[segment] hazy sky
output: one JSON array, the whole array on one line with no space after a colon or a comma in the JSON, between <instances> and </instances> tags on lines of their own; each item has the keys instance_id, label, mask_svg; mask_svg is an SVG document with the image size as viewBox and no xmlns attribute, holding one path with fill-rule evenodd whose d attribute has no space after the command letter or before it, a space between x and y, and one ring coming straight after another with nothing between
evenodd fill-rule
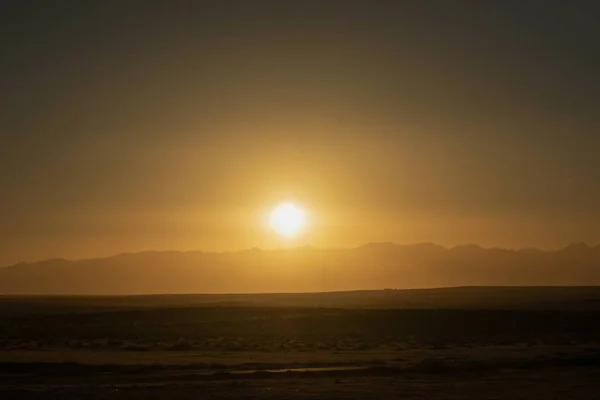
<instances>
[{"instance_id":1,"label":"hazy sky","mask_svg":"<svg viewBox=\"0 0 600 400\"><path fill-rule=\"evenodd\" d=\"M311 212L312 226L298 241L319 246L351 246L370 241L433 242L448 245L473 242L488 246L521 246L558 247L573 241L600 242L600 11L596 1L440 1L351 1L199 1L44 1L8 0L0 2L0 264L56 256L83 257L146 249L194 249L219 250L282 245L266 227L263 214L275 203L289 199L305 206Z\"/></svg>"}]
</instances>

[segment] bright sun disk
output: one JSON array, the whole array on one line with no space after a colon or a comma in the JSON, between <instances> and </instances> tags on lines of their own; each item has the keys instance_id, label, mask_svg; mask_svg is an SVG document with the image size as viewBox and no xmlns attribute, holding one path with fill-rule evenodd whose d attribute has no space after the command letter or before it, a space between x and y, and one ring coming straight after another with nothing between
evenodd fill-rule
<instances>
[{"instance_id":1,"label":"bright sun disk","mask_svg":"<svg viewBox=\"0 0 600 400\"><path fill-rule=\"evenodd\" d=\"M306 222L305 212L293 204L288 203L277 206L270 214L269 224L274 231L285 237L290 237L295 235L305 226Z\"/></svg>"}]
</instances>

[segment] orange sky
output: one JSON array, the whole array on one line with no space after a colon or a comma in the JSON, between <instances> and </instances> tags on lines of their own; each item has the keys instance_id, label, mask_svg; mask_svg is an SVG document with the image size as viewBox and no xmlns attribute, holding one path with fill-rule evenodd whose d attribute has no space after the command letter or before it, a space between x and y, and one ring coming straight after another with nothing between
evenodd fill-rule
<instances>
[{"instance_id":1,"label":"orange sky","mask_svg":"<svg viewBox=\"0 0 600 400\"><path fill-rule=\"evenodd\" d=\"M95 4L9 5L2 14L0 81L2 85L0 119L0 265L55 256L76 258L147 249L232 250L257 246L267 248L296 244L349 247L371 241L428 242L450 245L475 242L484 246L558 248L570 242L600 243L599 128L600 67L597 52L598 25L584 5L545 1L544 6L466 1L460 6L422 2L302 2L295 4L272 1L195 3L130 3L108 1ZM312 215L306 234L287 244L269 230L263 214L282 201L295 201Z\"/></svg>"}]
</instances>

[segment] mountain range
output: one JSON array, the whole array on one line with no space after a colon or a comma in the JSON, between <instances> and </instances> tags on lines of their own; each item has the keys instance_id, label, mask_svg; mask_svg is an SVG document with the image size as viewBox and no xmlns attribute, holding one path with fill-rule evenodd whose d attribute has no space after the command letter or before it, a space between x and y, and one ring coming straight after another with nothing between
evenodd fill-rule
<instances>
[{"instance_id":1,"label":"mountain range","mask_svg":"<svg viewBox=\"0 0 600 400\"><path fill-rule=\"evenodd\" d=\"M204 293L273 293L338 291L372 289L397 289L466 286L585 286L600 285L600 246L592 247L582 243L573 244L556 251L544 251L531 248L514 250L466 245L448 248L428 243L409 245L401 245L390 243L370 243L359 247L348 249L323 249L308 247L279 250L252 249L226 253L163 251L151 251L122 254L110 257L78 260L54 259L30 263L20 263L0 269L0 294L39 295L102 295Z\"/></svg>"}]
</instances>

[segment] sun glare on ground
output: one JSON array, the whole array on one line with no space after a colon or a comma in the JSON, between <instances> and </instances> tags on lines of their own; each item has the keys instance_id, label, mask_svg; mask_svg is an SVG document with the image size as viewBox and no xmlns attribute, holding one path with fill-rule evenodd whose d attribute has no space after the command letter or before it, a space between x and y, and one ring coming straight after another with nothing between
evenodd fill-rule
<instances>
[{"instance_id":1,"label":"sun glare on ground","mask_svg":"<svg viewBox=\"0 0 600 400\"><path fill-rule=\"evenodd\" d=\"M295 205L290 203L278 205L270 214L269 224L272 229L279 234L285 237L292 237L299 233L306 225L306 217L304 211Z\"/></svg>"}]
</instances>

